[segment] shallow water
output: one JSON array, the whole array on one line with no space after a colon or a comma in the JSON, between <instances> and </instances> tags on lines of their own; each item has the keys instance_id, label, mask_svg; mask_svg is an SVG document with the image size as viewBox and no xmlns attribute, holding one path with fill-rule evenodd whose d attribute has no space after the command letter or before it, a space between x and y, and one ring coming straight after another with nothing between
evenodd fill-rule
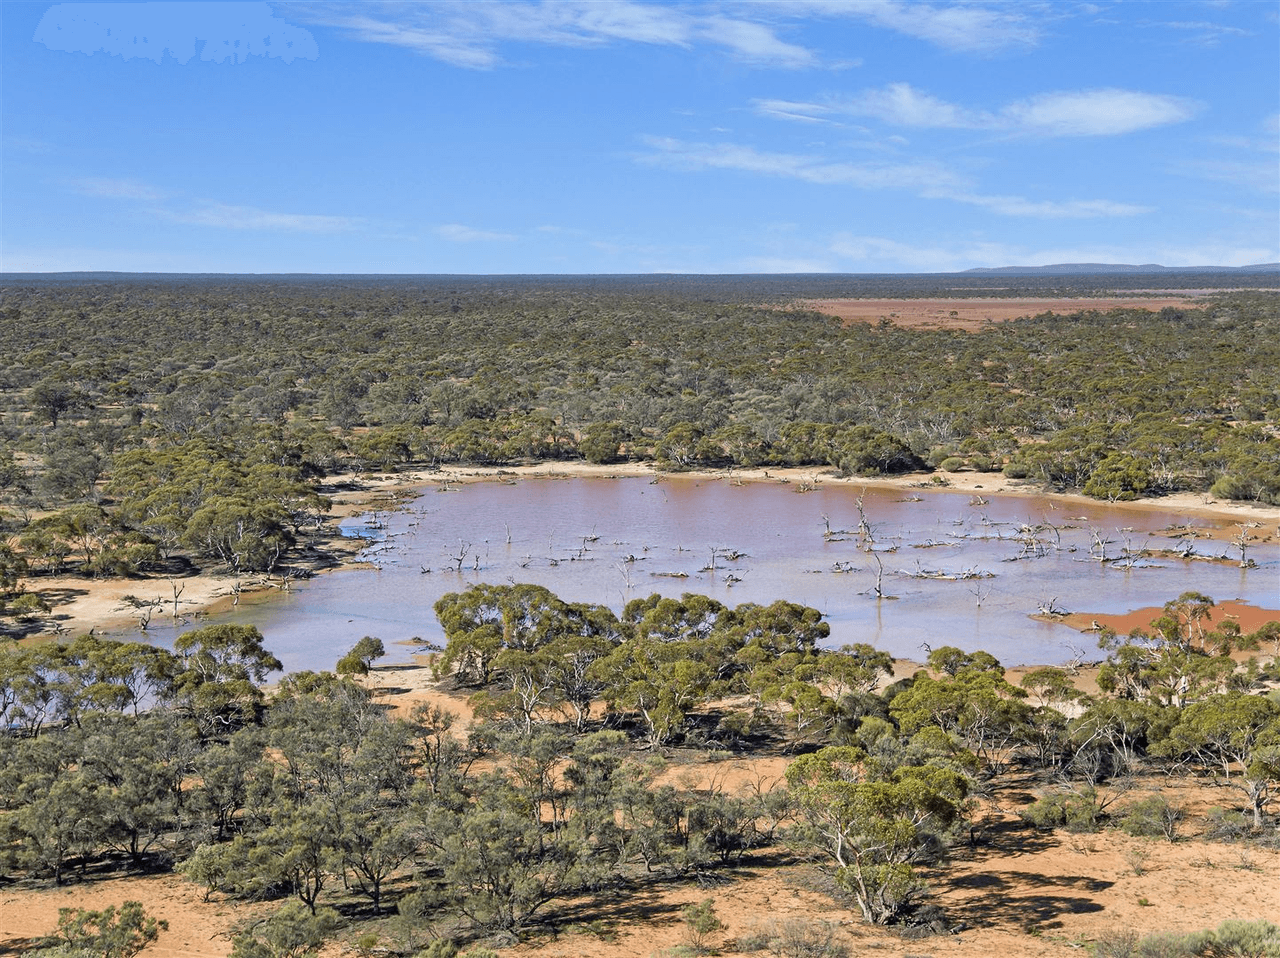
<instances>
[{"instance_id":1,"label":"shallow water","mask_svg":"<svg viewBox=\"0 0 1280 958\"><path fill-rule=\"evenodd\" d=\"M1093 657L1095 639L1064 625L1030 618L1047 601L1066 611L1118 613L1163 603L1187 590L1273 607L1280 588L1280 546L1251 546L1258 568L1240 569L1238 563L1159 558L1124 569L1089 557L1097 536L1109 541L1106 550L1179 548L1183 541L1162 533L1189 520L1178 513L1042 498L990 496L987 504L972 503L970 493L868 489L863 496L872 552L857 537L859 486L832 482L800 495L795 485L682 478L495 481L426 491L402 512L380 513L345 523L348 533L377 537L364 554L376 568L335 571L247 604L217 620L255 623L288 670L328 668L364 634L382 638L393 662L409 657L408 639L444 640L432 608L438 597L479 582L542 584L565 600L606 604L618 612L631 599L652 594L705 593L728 605L785 599L817 607L831 625L830 645L867 641L900 657L920 657L925 643L987 650L1006 664L1065 662L1080 647ZM1228 543L1198 539L1193 550L1202 557L1233 552ZM1036 547L1018 534L1023 526L1041 526ZM883 566L883 598L876 597L877 557ZM915 578L922 571L958 578ZM1193 525L1208 529L1210 520L1191 519ZM171 639L153 629L152 640Z\"/></svg>"}]
</instances>

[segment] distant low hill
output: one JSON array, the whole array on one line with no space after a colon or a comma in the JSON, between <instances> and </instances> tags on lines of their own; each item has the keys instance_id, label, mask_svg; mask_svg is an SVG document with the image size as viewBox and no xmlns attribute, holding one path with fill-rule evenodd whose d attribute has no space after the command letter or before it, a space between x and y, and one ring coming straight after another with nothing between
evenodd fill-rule
<instances>
[{"instance_id":1,"label":"distant low hill","mask_svg":"<svg viewBox=\"0 0 1280 958\"><path fill-rule=\"evenodd\" d=\"M975 268L964 271L971 274L1032 275L1114 274L1195 273L1280 273L1280 263L1258 264L1239 267L1214 266L1170 267L1154 264L1141 264L1069 263L1040 266L1012 266L993 268Z\"/></svg>"}]
</instances>

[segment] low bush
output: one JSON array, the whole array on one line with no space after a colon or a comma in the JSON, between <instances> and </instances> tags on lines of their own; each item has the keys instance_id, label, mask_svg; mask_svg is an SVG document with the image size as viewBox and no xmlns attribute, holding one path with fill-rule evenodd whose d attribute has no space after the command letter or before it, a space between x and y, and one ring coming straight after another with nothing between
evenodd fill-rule
<instances>
[{"instance_id":1,"label":"low bush","mask_svg":"<svg viewBox=\"0 0 1280 958\"><path fill-rule=\"evenodd\" d=\"M1118 816L1119 826L1126 834L1137 837L1164 838L1171 842L1176 840L1178 829L1183 817L1183 812L1180 807L1171 803L1163 796L1153 795L1130 804L1120 811Z\"/></svg>"},{"instance_id":2,"label":"low bush","mask_svg":"<svg viewBox=\"0 0 1280 958\"><path fill-rule=\"evenodd\" d=\"M1102 815L1095 790L1088 788L1079 793L1058 793L1044 796L1019 812L1020 818L1040 829L1063 827L1074 833L1098 832Z\"/></svg>"},{"instance_id":3,"label":"low bush","mask_svg":"<svg viewBox=\"0 0 1280 958\"><path fill-rule=\"evenodd\" d=\"M1269 921L1226 920L1215 929L1188 933L1162 932L1142 937L1130 929L1109 933L1099 937L1093 944L1091 950L1095 958L1273 958L1280 955L1280 927Z\"/></svg>"},{"instance_id":4,"label":"low bush","mask_svg":"<svg viewBox=\"0 0 1280 958\"><path fill-rule=\"evenodd\" d=\"M825 921L796 918L774 921L737 940L736 949L743 952L766 952L778 958L845 958L849 953L847 947L836 940L837 926Z\"/></svg>"}]
</instances>

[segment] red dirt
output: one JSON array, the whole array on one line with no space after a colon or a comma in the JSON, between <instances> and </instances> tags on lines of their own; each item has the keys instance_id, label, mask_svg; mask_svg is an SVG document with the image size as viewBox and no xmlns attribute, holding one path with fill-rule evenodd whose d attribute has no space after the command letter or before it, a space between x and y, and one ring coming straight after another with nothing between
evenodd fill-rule
<instances>
[{"instance_id":1,"label":"red dirt","mask_svg":"<svg viewBox=\"0 0 1280 958\"><path fill-rule=\"evenodd\" d=\"M1186 297L1113 297L1109 298L980 298L932 299L828 299L800 301L795 305L840 318L847 325L855 323L875 324L885 319L897 326L916 328L956 329L975 331L992 322L1030 317L1048 312L1064 315L1083 310L1108 311L1117 307L1157 310L1167 307L1182 308L1194 307L1198 304Z\"/></svg>"},{"instance_id":2,"label":"red dirt","mask_svg":"<svg viewBox=\"0 0 1280 958\"><path fill-rule=\"evenodd\" d=\"M1165 614L1162 607L1148 607L1121 614L1111 614L1073 613L1065 618L1066 623L1083 630L1090 629L1093 622L1112 628L1119 635L1127 635L1135 629L1147 629L1155 619ZM1229 621L1234 621L1245 635L1256 631L1269 621L1280 621L1280 612L1239 602L1226 601L1216 605L1211 609L1205 627L1212 628Z\"/></svg>"}]
</instances>

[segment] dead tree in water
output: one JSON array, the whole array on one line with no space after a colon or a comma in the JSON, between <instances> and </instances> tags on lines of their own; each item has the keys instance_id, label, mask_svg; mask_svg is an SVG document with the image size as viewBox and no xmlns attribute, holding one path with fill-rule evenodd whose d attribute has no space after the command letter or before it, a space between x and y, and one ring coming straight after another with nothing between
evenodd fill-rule
<instances>
[{"instance_id":1,"label":"dead tree in water","mask_svg":"<svg viewBox=\"0 0 1280 958\"><path fill-rule=\"evenodd\" d=\"M1240 555L1240 560L1239 564L1240 568L1244 569L1252 567L1253 563L1247 557L1247 547L1249 543L1254 537L1250 535L1249 530L1257 527L1260 523L1244 523L1239 525L1240 530L1238 534L1232 537L1231 541L1238 547Z\"/></svg>"},{"instance_id":2,"label":"dead tree in water","mask_svg":"<svg viewBox=\"0 0 1280 958\"><path fill-rule=\"evenodd\" d=\"M176 580L170 578L170 582L173 598L172 597L173 608L172 617L175 622L179 620L180 616L179 609L179 600L182 593L185 589L185 584L179 585Z\"/></svg>"},{"instance_id":3,"label":"dead tree in water","mask_svg":"<svg viewBox=\"0 0 1280 958\"><path fill-rule=\"evenodd\" d=\"M1094 527L1089 530L1094 543L1093 557L1100 562L1105 563L1109 561L1106 552L1106 547L1113 541L1104 537L1102 533L1098 528Z\"/></svg>"},{"instance_id":4,"label":"dead tree in water","mask_svg":"<svg viewBox=\"0 0 1280 958\"><path fill-rule=\"evenodd\" d=\"M975 595L976 603L976 608L981 608L983 602L990 593L992 587L988 586L984 589L980 583L975 588L968 590Z\"/></svg>"},{"instance_id":5,"label":"dead tree in water","mask_svg":"<svg viewBox=\"0 0 1280 958\"><path fill-rule=\"evenodd\" d=\"M860 544L863 545L865 551L870 551L873 541L872 529L867 520L864 503L865 488L855 500L855 505L859 515L858 535Z\"/></svg>"},{"instance_id":6,"label":"dead tree in water","mask_svg":"<svg viewBox=\"0 0 1280 958\"><path fill-rule=\"evenodd\" d=\"M1056 618L1066 616L1068 613L1056 605L1056 595L1048 600L1041 602L1038 608L1038 613L1044 616Z\"/></svg>"},{"instance_id":7,"label":"dead tree in water","mask_svg":"<svg viewBox=\"0 0 1280 958\"><path fill-rule=\"evenodd\" d=\"M471 547L471 543L460 539L459 542L459 549L456 555L450 557L451 561L455 563L455 571L461 573L463 561L464 562Z\"/></svg>"},{"instance_id":8,"label":"dead tree in water","mask_svg":"<svg viewBox=\"0 0 1280 958\"><path fill-rule=\"evenodd\" d=\"M1020 526L1015 538L1022 543L1022 547L1015 559L1040 558L1046 556L1046 551L1040 539L1042 526L1025 524Z\"/></svg>"},{"instance_id":9,"label":"dead tree in water","mask_svg":"<svg viewBox=\"0 0 1280 958\"><path fill-rule=\"evenodd\" d=\"M158 597L153 600L141 599L131 594L121 596L121 604L116 611L131 610L139 617L139 631L147 633L151 619L154 613L163 606L164 600Z\"/></svg>"},{"instance_id":10,"label":"dead tree in water","mask_svg":"<svg viewBox=\"0 0 1280 958\"><path fill-rule=\"evenodd\" d=\"M1061 532L1060 528L1046 517L1042 517L1041 523L1041 527L1052 530L1054 537L1054 547L1055 551L1062 551Z\"/></svg>"},{"instance_id":11,"label":"dead tree in water","mask_svg":"<svg viewBox=\"0 0 1280 958\"><path fill-rule=\"evenodd\" d=\"M877 565L877 570L876 579L873 591L877 598L884 598L883 585L883 564L878 554L869 549Z\"/></svg>"}]
</instances>

